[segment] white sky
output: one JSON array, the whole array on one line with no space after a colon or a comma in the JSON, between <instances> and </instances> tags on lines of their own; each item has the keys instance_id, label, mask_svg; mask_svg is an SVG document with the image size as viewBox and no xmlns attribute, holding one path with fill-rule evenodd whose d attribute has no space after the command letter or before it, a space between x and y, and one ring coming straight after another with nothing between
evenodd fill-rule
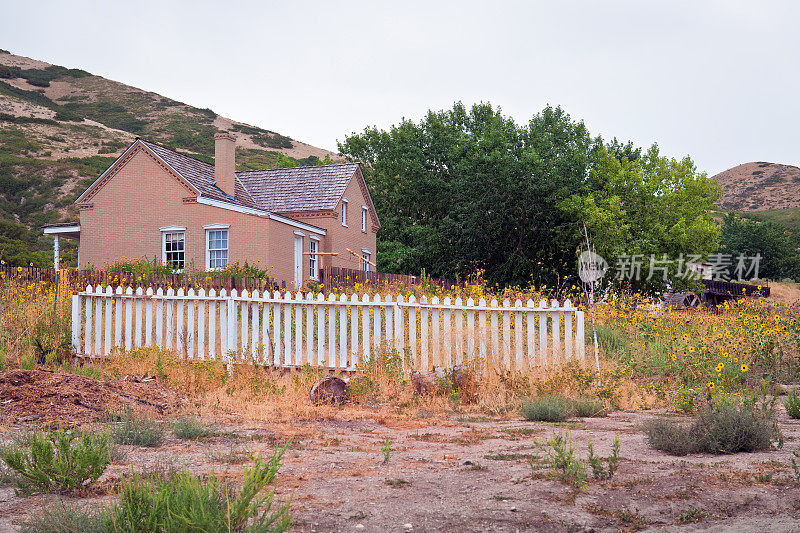
<instances>
[{"instance_id":1,"label":"white sky","mask_svg":"<svg viewBox=\"0 0 800 533\"><path fill-rule=\"evenodd\" d=\"M719 0L659 1L637 0L521 2L462 1L340 2L200 1L88 1L0 0L0 48L48 62L82 69L200 107L209 107L224 116L269 129L335 152L336 141L371 124L385 129L404 117L418 121L428 109L450 108L457 99L467 104L488 100L522 124L547 104L560 105L575 118L584 120L592 133L645 145L658 142L666 156L690 155L702 170L713 174L740 163L759 160L799 165L800 161L800 2Z\"/></svg>"}]
</instances>

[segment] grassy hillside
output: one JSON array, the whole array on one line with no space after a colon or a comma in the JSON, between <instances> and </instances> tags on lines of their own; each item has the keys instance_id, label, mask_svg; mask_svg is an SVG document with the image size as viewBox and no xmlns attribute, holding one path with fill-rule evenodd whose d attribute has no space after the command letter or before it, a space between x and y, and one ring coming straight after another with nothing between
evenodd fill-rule
<instances>
[{"instance_id":1,"label":"grassy hillside","mask_svg":"<svg viewBox=\"0 0 800 533\"><path fill-rule=\"evenodd\" d=\"M334 154L273 132L221 117L209 109L202 109L76 69L53 65L0 50L0 260L12 265L52 265L52 239L43 237L39 226L48 223L77 221L77 212L72 204L79 194L138 136L189 154L213 163L214 147L213 133L228 130L237 136L237 164L240 169L316 164ZM68 244L64 254L68 264L75 261L75 249Z\"/></svg>"}]
</instances>

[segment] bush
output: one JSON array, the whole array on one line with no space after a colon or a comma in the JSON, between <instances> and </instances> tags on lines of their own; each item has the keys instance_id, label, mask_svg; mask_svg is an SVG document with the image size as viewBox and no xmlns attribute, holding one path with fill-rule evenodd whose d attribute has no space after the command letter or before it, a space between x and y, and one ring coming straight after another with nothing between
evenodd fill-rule
<instances>
[{"instance_id":1,"label":"bush","mask_svg":"<svg viewBox=\"0 0 800 533\"><path fill-rule=\"evenodd\" d=\"M747 452L770 449L774 443L782 444L782 438L771 414L765 410L760 411L748 406L718 405L705 408L693 423L688 425L662 419L656 419L645 424L644 430L648 443L651 447L673 455L683 455L702 452L716 454Z\"/></svg>"},{"instance_id":2,"label":"bush","mask_svg":"<svg viewBox=\"0 0 800 533\"><path fill-rule=\"evenodd\" d=\"M108 508L95 511L82 511L76 507L58 506L43 509L23 523L23 532L51 533L139 531L145 532L156 531L178 532L201 531L209 533L250 532L254 533L281 532L289 528L291 519L288 503L274 505L272 490L264 490L273 483L286 447L275 451L272 458L264 463L260 456L254 458L253 465L245 469L240 491L228 483L216 479L170 470L161 475L137 476L123 483L119 499Z\"/></svg>"},{"instance_id":3,"label":"bush","mask_svg":"<svg viewBox=\"0 0 800 533\"><path fill-rule=\"evenodd\" d=\"M164 478L155 480L139 477L135 477L124 485L119 501L109 510L108 525L119 531L200 531L213 532L246 531L259 532L287 530L290 524L289 504L278 504L273 511L273 491L261 495L265 488L274 481L286 446L276 451L270 461L264 462L258 455L250 468L245 468L241 489L237 492L234 487L213 478L202 478L186 472L167 474Z\"/></svg>"},{"instance_id":4,"label":"bush","mask_svg":"<svg viewBox=\"0 0 800 533\"><path fill-rule=\"evenodd\" d=\"M798 394L797 390L792 390L788 392L786 400L784 402L784 406L786 410L789 417L795 419L800 419L800 394Z\"/></svg>"},{"instance_id":5,"label":"bush","mask_svg":"<svg viewBox=\"0 0 800 533\"><path fill-rule=\"evenodd\" d=\"M558 433L553 433L548 441L548 443L552 449L549 453L547 459L554 476L563 482L571 485L577 489L585 485L587 477L585 463L576 455L570 434L560 432Z\"/></svg>"},{"instance_id":6,"label":"bush","mask_svg":"<svg viewBox=\"0 0 800 533\"><path fill-rule=\"evenodd\" d=\"M60 491L68 492L87 488L101 476L110 461L109 436L104 433L77 432L58 430L44 434L33 431L23 439L0 450L0 457L13 472L12 476L19 489L24 493Z\"/></svg>"},{"instance_id":7,"label":"bush","mask_svg":"<svg viewBox=\"0 0 800 533\"><path fill-rule=\"evenodd\" d=\"M142 446L143 447L159 447L165 438L165 429L162 423L156 422L146 415L135 413L130 407L126 407L117 417L118 421L111 424L111 436L113 441L118 444Z\"/></svg>"},{"instance_id":8,"label":"bush","mask_svg":"<svg viewBox=\"0 0 800 533\"><path fill-rule=\"evenodd\" d=\"M603 402L596 398L584 397L574 402L574 409L577 416L582 418L603 416L605 414L605 410Z\"/></svg>"},{"instance_id":9,"label":"bush","mask_svg":"<svg viewBox=\"0 0 800 533\"><path fill-rule=\"evenodd\" d=\"M30 516L22 525L21 533L103 533L108 531L105 526L105 515L102 511L96 512L85 512L75 505L64 504L63 502L52 506L44 506L36 513Z\"/></svg>"},{"instance_id":10,"label":"bush","mask_svg":"<svg viewBox=\"0 0 800 533\"><path fill-rule=\"evenodd\" d=\"M182 417L172 423L172 431L177 438L184 440L196 440L200 438L215 436L217 432L213 427L202 424L193 418Z\"/></svg>"},{"instance_id":11,"label":"bush","mask_svg":"<svg viewBox=\"0 0 800 533\"><path fill-rule=\"evenodd\" d=\"M555 422L561 422L567 419L571 416L573 409L572 402L560 396L545 396L522 404L522 415L528 420L534 421Z\"/></svg>"}]
</instances>

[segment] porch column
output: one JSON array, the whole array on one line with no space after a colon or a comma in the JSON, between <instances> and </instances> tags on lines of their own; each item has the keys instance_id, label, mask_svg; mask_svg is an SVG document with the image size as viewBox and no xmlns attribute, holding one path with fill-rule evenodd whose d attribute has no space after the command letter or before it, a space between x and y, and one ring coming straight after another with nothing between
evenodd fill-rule
<instances>
[{"instance_id":1,"label":"porch column","mask_svg":"<svg viewBox=\"0 0 800 533\"><path fill-rule=\"evenodd\" d=\"M55 233L54 238L54 269L57 271L59 268L59 235Z\"/></svg>"}]
</instances>

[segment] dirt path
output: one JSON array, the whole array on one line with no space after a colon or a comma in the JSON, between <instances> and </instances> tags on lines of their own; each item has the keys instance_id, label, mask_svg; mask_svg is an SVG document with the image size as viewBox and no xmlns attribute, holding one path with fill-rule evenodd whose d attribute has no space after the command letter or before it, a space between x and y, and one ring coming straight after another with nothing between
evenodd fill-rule
<instances>
[{"instance_id":1,"label":"dirt path","mask_svg":"<svg viewBox=\"0 0 800 533\"><path fill-rule=\"evenodd\" d=\"M335 419L290 423L223 425L224 436L204 442L186 442L171 438L158 449L129 448L125 463L112 465L101 480L107 486L127 472L162 468L169 463L199 472L239 475L241 463L231 464L230 458L243 456L246 450L270 454L277 443L293 438L278 479L280 496L291 496L295 531L624 531L643 530L680 531L796 531L800 529L800 493L791 466L792 451L797 450L800 424L781 415L780 424L787 444L778 451L724 456L697 455L678 459L649 449L636 426L657 412L617 412L606 418L584 419L560 425L468 417L428 418L394 421L381 419L349 420L345 409ZM580 457L584 457L590 437L599 455L608 456L614 437L619 436L623 461L611 481L592 481L580 492L548 476L549 469L536 460L545 456L540 447L554 431L569 429ZM9 486L0 488L0 531L9 530L30 510L58 499L54 496L19 498ZM388 438L391 455L385 464L382 447ZM81 501L90 504L109 499L102 494Z\"/></svg>"}]
</instances>

